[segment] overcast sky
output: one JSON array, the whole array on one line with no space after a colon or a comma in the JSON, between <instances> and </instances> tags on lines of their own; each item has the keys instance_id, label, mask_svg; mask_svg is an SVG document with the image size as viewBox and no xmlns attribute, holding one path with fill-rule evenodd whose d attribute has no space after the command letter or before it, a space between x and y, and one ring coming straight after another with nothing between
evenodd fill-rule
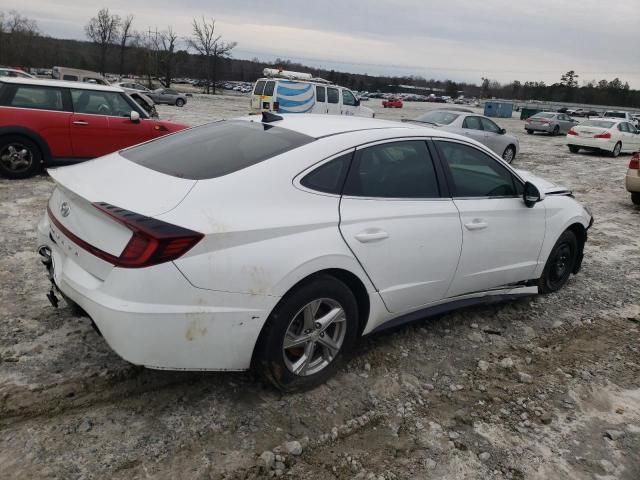
<instances>
[{"instance_id":1,"label":"overcast sky","mask_svg":"<svg viewBox=\"0 0 640 480\"><path fill-rule=\"evenodd\" d=\"M0 0L0 11L16 9L22 14L35 19L44 33L56 37L84 39L83 25L103 6L120 15L133 14L136 30L163 29L170 24L180 36L190 36L192 17L215 17L217 28L225 40L238 42L234 57L270 60L279 57L323 67L370 74L419 75L426 77L479 83L482 76L503 82L537 80L552 83L558 81L562 73L573 68L580 76L579 81L617 77L640 90L640 0L538 0L531 2L516 0L449 0L428 2L423 0L368 0L364 1L244 0L54 0Z\"/></svg>"}]
</instances>

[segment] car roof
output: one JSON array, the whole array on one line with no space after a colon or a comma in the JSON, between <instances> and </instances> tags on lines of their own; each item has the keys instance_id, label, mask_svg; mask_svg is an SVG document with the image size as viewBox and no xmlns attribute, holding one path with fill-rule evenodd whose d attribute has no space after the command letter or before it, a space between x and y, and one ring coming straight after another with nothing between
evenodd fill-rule
<instances>
[{"instance_id":1,"label":"car roof","mask_svg":"<svg viewBox=\"0 0 640 480\"><path fill-rule=\"evenodd\" d=\"M277 126L291 130L317 139L329 136L358 131L369 130L394 129L404 129L414 134L443 137L458 137L454 134L450 135L442 130L406 123L353 116L346 116L292 113L294 114L278 114L282 119L263 124ZM245 117L240 117L241 120L263 122L259 115L250 115Z\"/></svg>"},{"instance_id":2,"label":"car roof","mask_svg":"<svg viewBox=\"0 0 640 480\"><path fill-rule=\"evenodd\" d=\"M1 77L0 82L7 83L40 86L51 86L65 88L71 88L102 91L124 92L123 88L102 85L94 83L79 82L62 80L37 79L33 79L10 77Z\"/></svg>"},{"instance_id":3,"label":"car roof","mask_svg":"<svg viewBox=\"0 0 640 480\"><path fill-rule=\"evenodd\" d=\"M615 123L613 124L621 123L623 122L628 123L627 119L623 118L613 117L592 117L584 121L591 120L600 120Z\"/></svg>"}]
</instances>

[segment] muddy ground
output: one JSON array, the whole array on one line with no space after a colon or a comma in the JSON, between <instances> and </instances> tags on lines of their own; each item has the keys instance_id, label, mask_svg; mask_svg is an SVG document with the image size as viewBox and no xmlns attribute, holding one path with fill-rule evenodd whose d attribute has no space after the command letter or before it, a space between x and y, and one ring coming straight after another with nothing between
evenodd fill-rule
<instances>
[{"instance_id":1,"label":"muddy ground","mask_svg":"<svg viewBox=\"0 0 640 480\"><path fill-rule=\"evenodd\" d=\"M119 479L158 478L205 479L211 478L390 479L434 478L453 479L640 479L640 280L640 209L632 205L622 183L629 155L615 159L595 154L570 154L559 137L525 135L521 120L514 118L498 122L521 139L521 152L513 164L568 187L593 211L596 220L587 243L583 270L560 293L456 312L364 339L333 380L311 392L283 396L248 374L154 372L128 364L115 355L85 319L73 317L68 308L53 309L45 298L48 282L35 252L35 228L54 185L45 175L25 181L0 180L0 473L1 478ZM212 98L195 97L183 108L161 107L161 116L195 124L246 113L247 97L223 96ZM434 106L422 103L406 103L402 110L383 110L376 99L368 102L380 118L410 117Z\"/></svg>"}]
</instances>

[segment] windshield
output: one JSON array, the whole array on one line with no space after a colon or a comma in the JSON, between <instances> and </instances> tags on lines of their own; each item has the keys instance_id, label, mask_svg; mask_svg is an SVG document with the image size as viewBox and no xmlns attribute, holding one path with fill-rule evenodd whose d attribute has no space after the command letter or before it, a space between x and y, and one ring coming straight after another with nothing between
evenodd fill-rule
<instances>
[{"instance_id":1,"label":"windshield","mask_svg":"<svg viewBox=\"0 0 640 480\"><path fill-rule=\"evenodd\" d=\"M432 123L440 125L450 125L453 121L459 117L459 114L449 112L441 111L433 111L424 114L413 120L420 122Z\"/></svg>"},{"instance_id":2,"label":"windshield","mask_svg":"<svg viewBox=\"0 0 640 480\"><path fill-rule=\"evenodd\" d=\"M235 120L215 122L186 130L177 134L166 136L151 142L130 148L119 153L125 158L153 170L177 177L196 180L211 179L235 172L304 145L314 140L312 137L287 129L257 122Z\"/></svg>"},{"instance_id":3,"label":"windshield","mask_svg":"<svg viewBox=\"0 0 640 480\"><path fill-rule=\"evenodd\" d=\"M590 126L602 128L607 128L605 129L611 128L614 124L614 122L605 121L599 120L587 120L582 123L581 126Z\"/></svg>"}]
</instances>

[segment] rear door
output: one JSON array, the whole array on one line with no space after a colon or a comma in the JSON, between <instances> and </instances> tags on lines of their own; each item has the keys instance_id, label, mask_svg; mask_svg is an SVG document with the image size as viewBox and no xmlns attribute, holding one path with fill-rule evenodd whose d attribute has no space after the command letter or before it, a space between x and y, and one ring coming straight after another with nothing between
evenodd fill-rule
<instances>
[{"instance_id":1,"label":"rear door","mask_svg":"<svg viewBox=\"0 0 640 480\"><path fill-rule=\"evenodd\" d=\"M538 203L532 208L527 208L522 199L523 184L513 173L500 162L474 146L454 141L438 140L436 144L447 176L454 202L460 213L462 228L463 244L459 265L447 296L451 297L490 289L532 279L537 266L546 226L544 202Z\"/></svg>"},{"instance_id":2,"label":"rear door","mask_svg":"<svg viewBox=\"0 0 640 480\"><path fill-rule=\"evenodd\" d=\"M346 181L340 206L340 230L344 239L367 273L390 311L400 313L443 299L452 279L459 259L462 241L459 214L451 198L441 193L436 168L426 142L422 140L393 140L357 149Z\"/></svg>"},{"instance_id":3,"label":"rear door","mask_svg":"<svg viewBox=\"0 0 640 480\"><path fill-rule=\"evenodd\" d=\"M262 97L264 90L266 82L265 80L258 80L255 85L252 96L251 103L251 110L258 111L263 109L262 104Z\"/></svg>"},{"instance_id":4,"label":"rear door","mask_svg":"<svg viewBox=\"0 0 640 480\"><path fill-rule=\"evenodd\" d=\"M327 87L327 114L341 115L340 94L340 90L335 87Z\"/></svg>"}]
</instances>

